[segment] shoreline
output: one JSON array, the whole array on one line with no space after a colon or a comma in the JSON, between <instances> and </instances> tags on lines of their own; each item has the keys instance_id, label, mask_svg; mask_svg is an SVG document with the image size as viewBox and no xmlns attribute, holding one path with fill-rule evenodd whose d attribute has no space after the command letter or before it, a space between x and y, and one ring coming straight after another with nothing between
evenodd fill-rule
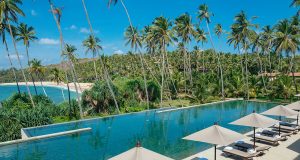
<instances>
[{"instance_id":1,"label":"shoreline","mask_svg":"<svg viewBox=\"0 0 300 160\"><path fill-rule=\"evenodd\" d=\"M43 82L43 86L48 87L53 87L67 90L67 84L63 83L56 84L58 83L55 82L45 81ZM86 90L91 89L93 85L93 83L77 83L77 87L80 86L78 90L79 93L81 93ZM74 83L69 83L69 85L70 91L75 92L76 92L76 91ZM7 86L16 85L16 83L14 82L12 83L0 83L0 86ZM19 82L19 85L24 86L27 84L24 82ZM40 82L35 82L36 87L37 86L41 86ZM28 82L29 87L30 86L33 86L33 82Z\"/></svg>"}]
</instances>

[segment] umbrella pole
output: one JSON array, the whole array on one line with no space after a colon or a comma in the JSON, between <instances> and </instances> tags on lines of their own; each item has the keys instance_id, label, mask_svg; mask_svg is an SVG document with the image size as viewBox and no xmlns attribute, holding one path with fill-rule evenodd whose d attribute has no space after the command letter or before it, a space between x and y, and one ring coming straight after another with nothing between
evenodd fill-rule
<instances>
[{"instance_id":1,"label":"umbrella pole","mask_svg":"<svg viewBox=\"0 0 300 160\"><path fill-rule=\"evenodd\" d=\"M256 137L255 133L256 135L256 130L255 129L257 128L253 127L254 131L253 129L254 135L254 142L253 149L255 150Z\"/></svg>"},{"instance_id":2,"label":"umbrella pole","mask_svg":"<svg viewBox=\"0 0 300 160\"><path fill-rule=\"evenodd\" d=\"M298 123L299 121L299 113L300 111L298 109L297 121L297 126L300 124Z\"/></svg>"},{"instance_id":3,"label":"umbrella pole","mask_svg":"<svg viewBox=\"0 0 300 160\"><path fill-rule=\"evenodd\" d=\"M215 155L214 159L216 160L216 156L217 152L216 154L217 150L217 145L215 145Z\"/></svg>"},{"instance_id":4,"label":"umbrella pole","mask_svg":"<svg viewBox=\"0 0 300 160\"><path fill-rule=\"evenodd\" d=\"M279 116L279 135L280 137L281 130L280 125L281 127L280 121L281 123L281 116Z\"/></svg>"}]
</instances>

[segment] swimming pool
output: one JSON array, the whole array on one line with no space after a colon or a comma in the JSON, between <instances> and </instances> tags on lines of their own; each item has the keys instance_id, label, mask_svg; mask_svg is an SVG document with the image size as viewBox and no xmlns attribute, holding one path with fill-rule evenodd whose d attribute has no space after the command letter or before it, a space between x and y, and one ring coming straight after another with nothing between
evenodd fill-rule
<instances>
[{"instance_id":1,"label":"swimming pool","mask_svg":"<svg viewBox=\"0 0 300 160\"><path fill-rule=\"evenodd\" d=\"M0 160L18 159L69 160L81 160L85 159L94 160L105 160L129 149L133 147L138 140L142 141L142 146L175 159L182 159L211 147L209 144L182 140L182 137L212 125L217 121L220 125L244 134L252 129L251 128L231 125L227 124L250 113L254 110L259 113L276 106L276 104L272 103L237 101L228 102L213 104L167 112L150 111L103 118L94 119L76 122L55 125L28 129L25 131L31 136L35 136L87 127L91 127L93 131L47 139L22 143L0 147Z\"/></svg>"},{"instance_id":2,"label":"swimming pool","mask_svg":"<svg viewBox=\"0 0 300 160\"><path fill-rule=\"evenodd\" d=\"M44 86L45 90L50 99L52 99L54 103L59 103L64 101L62 93L60 88L56 87L52 87ZM18 92L17 87L16 85L0 85L0 101L2 101L8 98L13 94ZM44 93L41 86L36 86L38 94L44 94ZM25 85L20 85L20 88L21 92L27 92L27 89ZM29 86L30 90L33 95L35 94L35 91L33 86ZM64 94L66 99L68 98L68 91L65 89L63 89ZM76 93L75 92L71 92L71 98L75 98L76 97Z\"/></svg>"}]
</instances>

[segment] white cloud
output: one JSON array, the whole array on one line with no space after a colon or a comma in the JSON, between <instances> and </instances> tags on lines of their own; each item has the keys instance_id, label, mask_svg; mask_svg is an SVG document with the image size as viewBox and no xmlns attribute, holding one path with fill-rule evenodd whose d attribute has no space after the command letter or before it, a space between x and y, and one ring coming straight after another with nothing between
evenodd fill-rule
<instances>
[{"instance_id":1,"label":"white cloud","mask_svg":"<svg viewBox=\"0 0 300 160\"><path fill-rule=\"evenodd\" d=\"M125 52L121 50L118 50L114 51L114 54L124 54Z\"/></svg>"},{"instance_id":2,"label":"white cloud","mask_svg":"<svg viewBox=\"0 0 300 160\"><path fill-rule=\"evenodd\" d=\"M83 28L80 29L80 33L83 33L88 34L89 32L89 30L88 29L83 27Z\"/></svg>"},{"instance_id":3,"label":"white cloud","mask_svg":"<svg viewBox=\"0 0 300 160\"><path fill-rule=\"evenodd\" d=\"M76 30L77 28L77 26L75 25L71 25L69 28L72 30Z\"/></svg>"},{"instance_id":4,"label":"white cloud","mask_svg":"<svg viewBox=\"0 0 300 160\"><path fill-rule=\"evenodd\" d=\"M55 45L59 44L59 40L52 39L48 38L42 38L39 40L39 44L48 45Z\"/></svg>"},{"instance_id":5,"label":"white cloud","mask_svg":"<svg viewBox=\"0 0 300 160\"><path fill-rule=\"evenodd\" d=\"M87 28L83 27L81 28L80 29L80 33L89 34L90 32L91 31ZM99 30L93 30L95 34L98 34L99 32Z\"/></svg>"},{"instance_id":6,"label":"white cloud","mask_svg":"<svg viewBox=\"0 0 300 160\"><path fill-rule=\"evenodd\" d=\"M36 16L37 14L38 13L34 10L31 10L31 14L32 16Z\"/></svg>"},{"instance_id":7,"label":"white cloud","mask_svg":"<svg viewBox=\"0 0 300 160\"><path fill-rule=\"evenodd\" d=\"M18 59L16 54L11 54L10 57L12 60L17 60ZM24 58L24 56L19 54L19 58L22 59ZM7 58L9 57L7 56L6 56Z\"/></svg>"}]
</instances>

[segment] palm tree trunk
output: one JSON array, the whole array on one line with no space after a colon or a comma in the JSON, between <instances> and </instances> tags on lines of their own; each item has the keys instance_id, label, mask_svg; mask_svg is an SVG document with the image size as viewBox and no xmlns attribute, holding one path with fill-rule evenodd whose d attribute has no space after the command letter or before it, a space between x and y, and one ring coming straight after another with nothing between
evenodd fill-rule
<instances>
[{"instance_id":1,"label":"palm tree trunk","mask_svg":"<svg viewBox=\"0 0 300 160\"><path fill-rule=\"evenodd\" d=\"M292 53L291 64L291 70L293 78L293 82L296 90L296 94L298 94L298 88L296 83L295 74L294 75L295 71L296 66L295 68L296 63L294 63L295 55L296 54Z\"/></svg>"},{"instance_id":2,"label":"palm tree trunk","mask_svg":"<svg viewBox=\"0 0 300 160\"><path fill-rule=\"evenodd\" d=\"M161 77L161 89L160 102L160 106L162 109L163 96L164 82L164 77L165 63L165 58L164 54L165 50L165 45L163 41L161 46L162 56L162 62Z\"/></svg>"},{"instance_id":3,"label":"palm tree trunk","mask_svg":"<svg viewBox=\"0 0 300 160\"><path fill-rule=\"evenodd\" d=\"M34 77L33 77L32 73L29 72L28 74L30 75L35 91L35 94L38 95L37 89L35 83ZM27 58L28 67L30 67L30 61L28 49L28 45L25 45Z\"/></svg>"},{"instance_id":4,"label":"palm tree trunk","mask_svg":"<svg viewBox=\"0 0 300 160\"><path fill-rule=\"evenodd\" d=\"M33 107L35 107L35 105L31 94L30 89L28 85L28 82L26 77L25 74L20 58L17 48L14 36L13 35L12 29L8 18L6 20L8 24L9 30L13 45L14 45L15 52L17 56L18 62L21 69L22 75L24 79L26 85L27 91L29 95L30 99L31 102Z\"/></svg>"},{"instance_id":5,"label":"palm tree trunk","mask_svg":"<svg viewBox=\"0 0 300 160\"><path fill-rule=\"evenodd\" d=\"M240 50L239 43L238 45L238 50L239 54L241 57L241 67L242 73L242 77L243 85L245 82L244 72L243 59L243 55ZM244 91L244 98L246 94L245 91L245 90L243 89ZM243 87L244 88L244 84L243 86Z\"/></svg>"},{"instance_id":6,"label":"palm tree trunk","mask_svg":"<svg viewBox=\"0 0 300 160\"><path fill-rule=\"evenodd\" d=\"M19 95L21 93L19 85L18 79L16 75L15 68L13 66L12 59L11 59L7 43L5 39L4 38L4 42L7 54L10 64L14 77L17 87Z\"/></svg>"},{"instance_id":7,"label":"palm tree trunk","mask_svg":"<svg viewBox=\"0 0 300 160\"><path fill-rule=\"evenodd\" d=\"M96 60L93 61L95 75L96 76L96 80L100 80L99 79L96 66Z\"/></svg>"},{"instance_id":8,"label":"palm tree trunk","mask_svg":"<svg viewBox=\"0 0 300 160\"><path fill-rule=\"evenodd\" d=\"M104 77L106 82L113 97L118 114L119 113L120 113L119 107L118 105L114 91L112 89L111 85L109 81L110 77L109 79L109 75L103 62L101 55L98 53L100 60L101 65L104 71L103 70L104 74ZM94 37L94 34L92 26L90 20L88 12L86 7L85 2L86 1L82 0L82 4L85 12L86 17L89 27L90 31L92 36Z\"/></svg>"},{"instance_id":9,"label":"palm tree trunk","mask_svg":"<svg viewBox=\"0 0 300 160\"><path fill-rule=\"evenodd\" d=\"M222 98L224 101L225 97L224 90L224 86L223 75L222 66L220 62L220 54L218 51L217 56L218 64L220 72L221 79L222 93ZM210 37L210 41L214 51L216 54L216 52L212 38L210 31L210 29L207 21L206 20L206 24L208 32Z\"/></svg>"},{"instance_id":10,"label":"palm tree trunk","mask_svg":"<svg viewBox=\"0 0 300 160\"><path fill-rule=\"evenodd\" d=\"M36 73L37 77L39 78L42 89L46 97L48 97L48 96L44 87L42 78L41 78L39 73Z\"/></svg>"},{"instance_id":11,"label":"palm tree trunk","mask_svg":"<svg viewBox=\"0 0 300 160\"><path fill-rule=\"evenodd\" d=\"M57 26L60 36L61 54L62 52L63 54L64 43L63 36L60 24L57 19L53 11L54 10L53 5L51 1L52 0L48 0L48 2L49 2L52 14ZM67 81L68 90L69 94L69 105L71 106L70 92L69 87L69 80L67 75L67 71L64 70L65 72L66 77ZM80 98L79 95L78 90L76 91L77 97L77 101L80 102ZM81 103L78 103L80 109L82 112L82 108ZM83 114L81 113L80 112L80 117L83 118ZM63 60L62 61L63 63Z\"/></svg>"},{"instance_id":12,"label":"palm tree trunk","mask_svg":"<svg viewBox=\"0 0 300 160\"><path fill-rule=\"evenodd\" d=\"M142 70L144 79L144 86L146 94L147 100L147 105L149 111L149 97L147 89L147 84L146 75L145 68L143 62L142 54L139 50L140 62L142 66ZM133 34L134 32L134 30L130 16L126 6L123 1L124 0L120 0L121 3L125 11L130 25L132 32Z\"/></svg>"},{"instance_id":13,"label":"palm tree trunk","mask_svg":"<svg viewBox=\"0 0 300 160\"><path fill-rule=\"evenodd\" d=\"M77 95L78 104L82 105L81 104L81 98L79 93L79 89L77 85L78 83L78 81L76 73L75 67L73 63L70 59L69 57L69 62L71 66L72 71L71 74L72 72L72 76L74 83L74 85ZM83 117L83 112L82 107L78 108L80 109L80 114L82 120Z\"/></svg>"},{"instance_id":14,"label":"palm tree trunk","mask_svg":"<svg viewBox=\"0 0 300 160\"><path fill-rule=\"evenodd\" d=\"M246 48L244 52L245 52L245 68L246 80L247 94L247 100L249 100L249 90L248 75L248 60L247 56L248 54L246 50Z\"/></svg>"},{"instance_id":15,"label":"palm tree trunk","mask_svg":"<svg viewBox=\"0 0 300 160\"><path fill-rule=\"evenodd\" d=\"M266 86L263 72L263 67L261 58L257 50L257 55L259 62L260 69L260 73L262 78L263 84L265 90L266 92Z\"/></svg>"}]
</instances>

